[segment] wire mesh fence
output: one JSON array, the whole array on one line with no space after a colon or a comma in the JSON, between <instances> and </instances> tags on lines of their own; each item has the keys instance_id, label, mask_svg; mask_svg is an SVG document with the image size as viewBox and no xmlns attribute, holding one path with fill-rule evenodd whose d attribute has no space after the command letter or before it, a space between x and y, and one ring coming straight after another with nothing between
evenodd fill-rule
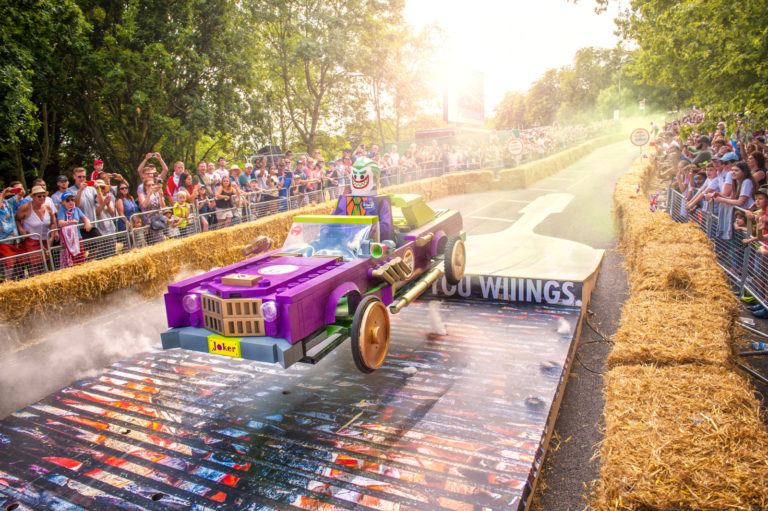
<instances>
[{"instance_id":1,"label":"wire mesh fence","mask_svg":"<svg viewBox=\"0 0 768 511\"><path fill-rule=\"evenodd\" d=\"M7 246L3 253L10 254L0 258L0 267L2 268L1 281L17 280L48 272L49 264L46 248L51 238L43 240L36 232L3 239L3 244Z\"/></svg>"},{"instance_id":2,"label":"wire mesh fence","mask_svg":"<svg viewBox=\"0 0 768 511\"><path fill-rule=\"evenodd\" d=\"M67 228L60 228L50 231L59 239L59 243L49 245L48 256L51 271L90 261L105 259L128 251L132 248L131 239L129 231L116 231L115 220L121 219L126 222L125 217L116 217L111 219L96 220L90 223L90 229L86 229L84 224L78 224L75 229L79 232L75 235L68 235Z\"/></svg>"},{"instance_id":3,"label":"wire mesh fence","mask_svg":"<svg viewBox=\"0 0 768 511\"><path fill-rule=\"evenodd\" d=\"M693 209L687 211L685 197L678 191L670 188L667 193L668 213L673 220L681 222L689 221L695 223L707 236L716 255L718 265L723 269L736 288L741 297L748 292L754 296L764 307L768 307L768 231L765 242L756 240L758 226L754 214L742 208L723 204L716 204L712 199L704 200Z\"/></svg>"}]
</instances>

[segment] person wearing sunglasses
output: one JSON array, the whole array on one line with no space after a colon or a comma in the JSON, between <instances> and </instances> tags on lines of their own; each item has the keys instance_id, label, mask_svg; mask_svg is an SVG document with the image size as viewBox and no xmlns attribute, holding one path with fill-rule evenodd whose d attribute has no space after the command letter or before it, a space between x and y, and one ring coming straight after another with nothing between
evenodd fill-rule
<instances>
[{"instance_id":1,"label":"person wearing sunglasses","mask_svg":"<svg viewBox=\"0 0 768 511\"><path fill-rule=\"evenodd\" d=\"M46 201L48 194L43 186L35 185L30 192L31 201L24 204L20 207L16 215L17 228L20 235L36 234L36 237L25 238L22 242L21 247L22 251L31 254L26 258L29 265L31 275L42 273L44 267L40 252L41 248L47 251L51 242L58 240L56 217L51 206Z\"/></svg>"},{"instance_id":2,"label":"person wearing sunglasses","mask_svg":"<svg viewBox=\"0 0 768 511\"><path fill-rule=\"evenodd\" d=\"M117 195L115 203L116 210L119 217L123 217L129 221L133 215L139 211L139 207L137 203L130 193L128 184L125 182L121 182L118 186L117 191ZM119 231L126 231L126 223L122 218L118 218L117 227Z\"/></svg>"}]
</instances>

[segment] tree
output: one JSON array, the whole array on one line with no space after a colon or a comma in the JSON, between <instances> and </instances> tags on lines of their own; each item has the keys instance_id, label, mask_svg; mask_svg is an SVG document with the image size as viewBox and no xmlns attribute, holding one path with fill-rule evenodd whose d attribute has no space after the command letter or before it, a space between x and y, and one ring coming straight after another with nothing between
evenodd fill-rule
<instances>
[{"instance_id":1,"label":"tree","mask_svg":"<svg viewBox=\"0 0 768 511\"><path fill-rule=\"evenodd\" d=\"M510 92L506 93L503 99L494 109L494 117L493 121L495 129L513 129L525 126L526 109L526 103L525 94L518 92Z\"/></svg>"},{"instance_id":2,"label":"tree","mask_svg":"<svg viewBox=\"0 0 768 511\"><path fill-rule=\"evenodd\" d=\"M75 111L78 115L79 129L88 134L93 142L93 149L111 169L134 172L146 151L161 150L165 156L191 163L196 159L196 142L205 135L225 134L233 137L241 132L240 117L249 111L249 97L252 91L253 69L249 63L255 50L251 31L241 29L245 20L243 12L236 3L225 0L181 0L174 2L159 0L142 0L126 3L103 0L80 0L81 6L93 28L90 38L91 51L80 62L79 75L80 92Z\"/></svg>"},{"instance_id":3,"label":"tree","mask_svg":"<svg viewBox=\"0 0 768 511\"><path fill-rule=\"evenodd\" d=\"M75 59L86 47L86 34L89 29L78 6L72 0L15 0L0 0L0 14L4 22L0 28L0 129L0 173L25 181L25 171L42 176L57 152L63 138L62 121L67 115L66 98L74 92L73 72Z\"/></svg>"},{"instance_id":4,"label":"tree","mask_svg":"<svg viewBox=\"0 0 768 511\"><path fill-rule=\"evenodd\" d=\"M545 72L544 76L535 82L529 90L526 99L526 124L530 126L547 125L551 124L555 119L555 115L560 105L560 85L558 77L558 73L556 69L550 69Z\"/></svg>"},{"instance_id":5,"label":"tree","mask_svg":"<svg viewBox=\"0 0 768 511\"><path fill-rule=\"evenodd\" d=\"M735 4L721 0L705 2L694 0L671 1L667 0L633 0L617 21L622 36L637 43L639 49L634 52L634 62L645 85L666 87L679 92L672 101L681 101L688 97L697 105L722 110L763 110L768 93L768 31L765 27L765 14L768 10L768 0L746 0ZM595 0L599 9L604 8L609 0Z\"/></svg>"},{"instance_id":6,"label":"tree","mask_svg":"<svg viewBox=\"0 0 768 511\"><path fill-rule=\"evenodd\" d=\"M331 130L339 129L343 120L352 115L356 100L362 93L352 73L360 73L361 52L366 37L381 33L390 21L396 24L402 7L402 0L383 0L376 2L364 0L330 0L322 2L311 0L255 0L250 3L248 9L259 24L255 27L262 40L265 52L260 59L272 86L272 98L279 98L279 108L307 150L311 152L315 148L317 131L321 128ZM283 128L283 143L288 138Z\"/></svg>"},{"instance_id":7,"label":"tree","mask_svg":"<svg viewBox=\"0 0 768 511\"><path fill-rule=\"evenodd\" d=\"M380 31L369 31L364 34L364 44L362 48L360 75L367 91L373 109L378 130L378 142L383 145L387 139L400 140L400 125L418 113L420 103L432 93L428 83L433 72L432 65L437 46L437 41L443 34L437 27L429 26L416 33L411 32L410 28L404 25L394 26L388 23ZM386 125L392 126L388 138L385 134ZM384 118L390 117L390 123Z\"/></svg>"}]
</instances>

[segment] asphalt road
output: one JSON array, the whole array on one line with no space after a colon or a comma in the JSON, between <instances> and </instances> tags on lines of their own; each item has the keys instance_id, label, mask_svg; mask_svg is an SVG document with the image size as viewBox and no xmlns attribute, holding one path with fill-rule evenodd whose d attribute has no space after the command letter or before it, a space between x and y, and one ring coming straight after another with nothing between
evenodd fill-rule
<instances>
[{"instance_id":1,"label":"asphalt road","mask_svg":"<svg viewBox=\"0 0 768 511\"><path fill-rule=\"evenodd\" d=\"M553 193L570 193L574 197L564 210L547 218L534 230L539 234L573 240L607 251L592 298L593 323L609 336L615 331L622 304L626 296L626 278L621 267L621 257L613 251L616 243L611 212L613 187L617 179L639 155L639 150L627 142L612 144L594 152L556 175L523 190L481 193L444 198L433 203L434 207L459 209L465 218L465 231L471 234L486 234L503 230L520 218L522 208L538 197ZM97 314L80 324L64 328L51 324L51 337L24 351L4 356L0 361L4 369L0 374L0 418L80 378L97 373L110 363L159 345L159 332L164 329L164 310L160 299L147 301L129 295L121 297L111 309ZM539 509L570 510L584 509L584 484L594 480L597 474L597 461L591 460L600 437L599 425L602 408L601 376L591 371L601 372L607 349L605 344L587 342L599 340L597 334L584 327L579 354L582 364L574 364L555 429L557 433L545 463L536 503Z\"/></svg>"}]
</instances>

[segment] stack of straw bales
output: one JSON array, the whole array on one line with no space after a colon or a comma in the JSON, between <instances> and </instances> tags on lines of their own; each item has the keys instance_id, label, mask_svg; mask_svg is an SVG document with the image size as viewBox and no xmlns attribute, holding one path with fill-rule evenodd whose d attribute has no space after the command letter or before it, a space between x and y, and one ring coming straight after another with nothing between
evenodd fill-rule
<instances>
[{"instance_id":1,"label":"stack of straw bales","mask_svg":"<svg viewBox=\"0 0 768 511\"><path fill-rule=\"evenodd\" d=\"M623 133L601 137L539 160L527 163L512 169L501 170L498 175L500 189L518 189L527 187L566 168L574 162L599 148L611 143L626 139Z\"/></svg>"},{"instance_id":2,"label":"stack of straw bales","mask_svg":"<svg viewBox=\"0 0 768 511\"><path fill-rule=\"evenodd\" d=\"M600 510L696 509L719 510L727 509L768 510L768 437L753 390L735 371L731 359L732 330L739 310L705 235L693 225L675 223L664 212L650 213L647 194L636 189L646 190L652 167L641 159L616 184L614 200L620 238L629 272L631 298L623 306L622 316L607 363L610 369L605 380L605 437L600 447L601 470L592 505Z\"/></svg>"}]
</instances>

